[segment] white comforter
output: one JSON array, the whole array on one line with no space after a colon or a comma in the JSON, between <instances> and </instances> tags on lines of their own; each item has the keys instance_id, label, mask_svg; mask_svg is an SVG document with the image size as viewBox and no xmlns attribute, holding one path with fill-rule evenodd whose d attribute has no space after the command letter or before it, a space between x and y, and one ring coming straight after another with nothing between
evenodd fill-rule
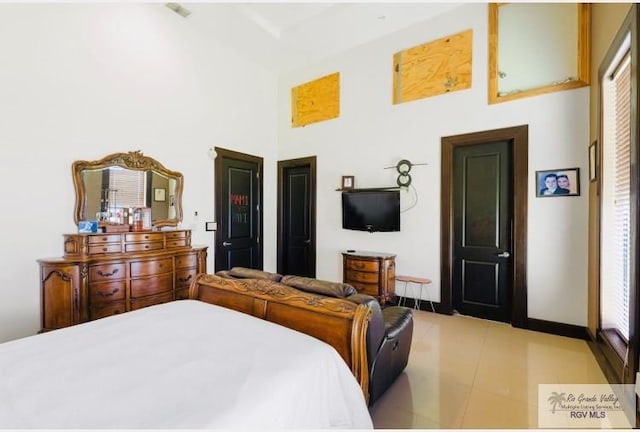
<instances>
[{"instance_id":1,"label":"white comforter","mask_svg":"<svg viewBox=\"0 0 640 432\"><path fill-rule=\"evenodd\" d=\"M183 300L160 305L67 328L0 344L0 428L253 428L372 428L372 423L361 390L346 364L331 346L304 334L235 311L193 300Z\"/></svg>"}]
</instances>

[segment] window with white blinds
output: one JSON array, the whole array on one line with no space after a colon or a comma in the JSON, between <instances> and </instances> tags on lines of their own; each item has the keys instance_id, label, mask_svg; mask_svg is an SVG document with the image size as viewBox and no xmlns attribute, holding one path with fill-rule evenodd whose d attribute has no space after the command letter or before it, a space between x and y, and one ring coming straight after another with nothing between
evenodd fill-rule
<instances>
[{"instance_id":1,"label":"window with white blinds","mask_svg":"<svg viewBox=\"0 0 640 432\"><path fill-rule=\"evenodd\" d=\"M629 337L629 313L630 267L632 257L631 242L631 221L630 206L631 184L631 141L630 137L631 115L631 78L630 55L626 47L612 64L602 84L603 109L602 140L601 254L600 285L601 325L602 329L615 329L628 343Z\"/></svg>"},{"instance_id":2,"label":"window with white blinds","mask_svg":"<svg viewBox=\"0 0 640 432\"><path fill-rule=\"evenodd\" d=\"M110 170L109 181L109 205L110 209L119 208L126 208L145 207L146 203L145 197L146 185L146 173L142 171L114 168L113 166Z\"/></svg>"}]
</instances>

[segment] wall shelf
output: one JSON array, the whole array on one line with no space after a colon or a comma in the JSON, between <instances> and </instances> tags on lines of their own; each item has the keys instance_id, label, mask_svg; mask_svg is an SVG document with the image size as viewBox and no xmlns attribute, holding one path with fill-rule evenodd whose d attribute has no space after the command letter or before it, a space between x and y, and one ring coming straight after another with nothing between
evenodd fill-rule
<instances>
[{"instance_id":1,"label":"wall shelf","mask_svg":"<svg viewBox=\"0 0 640 432\"><path fill-rule=\"evenodd\" d=\"M398 186L393 186L391 187L387 187L365 188L340 188L336 189L336 191L347 192L354 192L369 191L373 191L394 190L399 190L402 188Z\"/></svg>"}]
</instances>

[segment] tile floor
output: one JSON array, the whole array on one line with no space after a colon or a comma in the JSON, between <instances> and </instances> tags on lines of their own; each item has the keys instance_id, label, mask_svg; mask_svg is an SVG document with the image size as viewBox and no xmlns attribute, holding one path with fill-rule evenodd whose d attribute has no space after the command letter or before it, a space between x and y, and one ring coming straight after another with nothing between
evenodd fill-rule
<instances>
[{"instance_id":1,"label":"tile floor","mask_svg":"<svg viewBox=\"0 0 640 432\"><path fill-rule=\"evenodd\" d=\"M375 428L390 429L419 428L494 429L505 428L516 429L537 428L538 407L537 394L538 384L606 384L607 382L586 342L581 340L514 328L507 324L457 315L449 316L423 311L414 311L414 335L408 366L386 393L370 409Z\"/></svg>"}]
</instances>

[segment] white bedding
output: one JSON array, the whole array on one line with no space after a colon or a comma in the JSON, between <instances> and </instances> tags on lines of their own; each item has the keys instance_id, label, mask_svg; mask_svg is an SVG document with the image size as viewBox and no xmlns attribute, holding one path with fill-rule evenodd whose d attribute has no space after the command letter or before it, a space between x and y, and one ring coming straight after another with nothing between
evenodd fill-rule
<instances>
[{"instance_id":1,"label":"white bedding","mask_svg":"<svg viewBox=\"0 0 640 432\"><path fill-rule=\"evenodd\" d=\"M0 428L154 428L255 428L372 428L372 422L361 390L349 368L332 347L312 337L248 315L194 300L182 300L154 306L92 322L0 344Z\"/></svg>"}]
</instances>

